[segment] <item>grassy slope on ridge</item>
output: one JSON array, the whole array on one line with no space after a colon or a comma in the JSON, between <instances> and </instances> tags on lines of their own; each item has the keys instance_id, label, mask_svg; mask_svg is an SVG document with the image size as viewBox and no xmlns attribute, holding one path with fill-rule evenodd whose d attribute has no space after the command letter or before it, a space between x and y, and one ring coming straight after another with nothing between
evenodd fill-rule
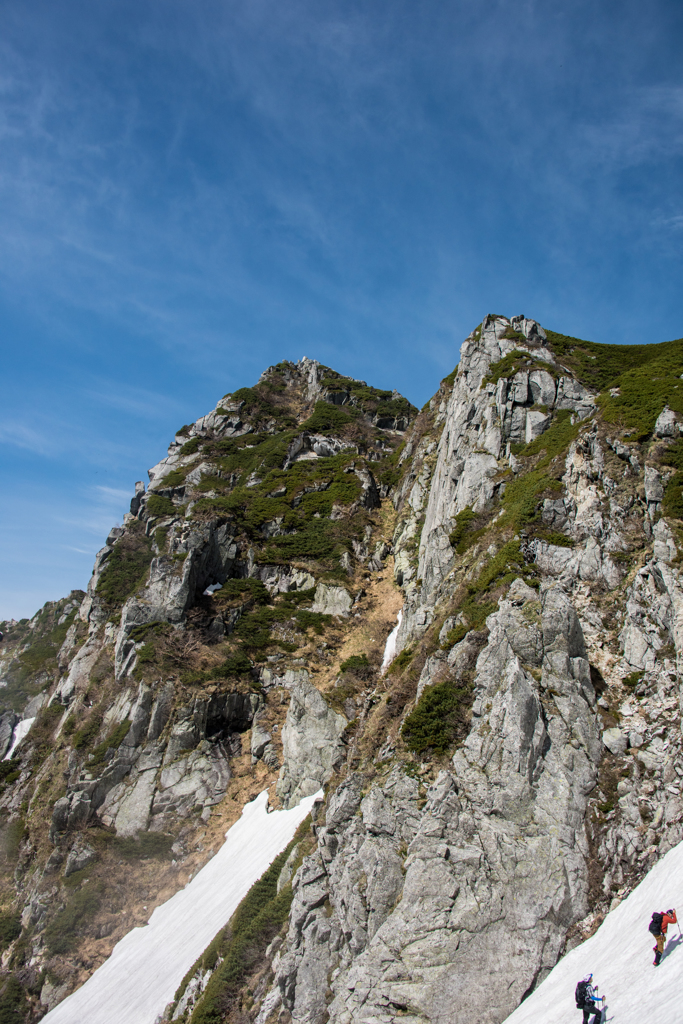
<instances>
[{"instance_id":1,"label":"grassy slope on ridge","mask_svg":"<svg viewBox=\"0 0 683 1024\"><path fill-rule=\"evenodd\" d=\"M683 417L683 339L651 345L607 345L584 341L547 331L549 345L561 364L565 366L586 386L600 393L599 402L605 422L628 431L634 440L643 440L651 434L657 417L666 404Z\"/></svg>"}]
</instances>

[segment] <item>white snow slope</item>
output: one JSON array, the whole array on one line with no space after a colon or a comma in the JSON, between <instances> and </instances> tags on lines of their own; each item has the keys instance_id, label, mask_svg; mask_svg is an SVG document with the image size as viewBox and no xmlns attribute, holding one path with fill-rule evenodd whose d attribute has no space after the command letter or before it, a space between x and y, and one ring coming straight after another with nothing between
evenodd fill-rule
<instances>
[{"instance_id":1,"label":"white snow slope","mask_svg":"<svg viewBox=\"0 0 683 1024\"><path fill-rule=\"evenodd\" d=\"M676 925L669 925L667 945L660 966L653 967L654 938L648 931L652 913L674 907L683 914L683 842L663 856L629 896L610 913L594 935L563 957L545 980L507 1019L504 1024L581 1024L581 1013L575 1006L574 993L577 982L591 972L601 994L606 995L604 1019L619 1024L679 1024L683 1019L682 995L683 973L683 940Z\"/></svg>"},{"instance_id":2,"label":"white snow slope","mask_svg":"<svg viewBox=\"0 0 683 1024\"><path fill-rule=\"evenodd\" d=\"M244 808L241 818L227 831L224 845L186 887L153 912L148 925L134 929L117 944L108 959L80 988L41 1019L48 1024L152 1024L173 998L180 981L218 932L228 921L248 891L288 843L321 794L305 798L295 809L267 812L267 794L266 790Z\"/></svg>"},{"instance_id":3,"label":"white snow slope","mask_svg":"<svg viewBox=\"0 0 683 1024\"><path fill-rule=\"evenodd\" d=\"M397 637L402 621L403 615L402 610L399 610L397 617L397 624L387 638L381 669L382 673L387 668L396 655Z\"/></svg>"},{"instance_id":4,"label":"white snow slope","mask_svg":"<svg viewBox=\"0 0 683 1024\"><path fill-rule=\"evenodd\" d=\"M9 760L17 747L22 741L28 733L35 720L35 717L19 721L14 730L10 747L4 757L4 760Z\"/></svg>"}]
</instances>

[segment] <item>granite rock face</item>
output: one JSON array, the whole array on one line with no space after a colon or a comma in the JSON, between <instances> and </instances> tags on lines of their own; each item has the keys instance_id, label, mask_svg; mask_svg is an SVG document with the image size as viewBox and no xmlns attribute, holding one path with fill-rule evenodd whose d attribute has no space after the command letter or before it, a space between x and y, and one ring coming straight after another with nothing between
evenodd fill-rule
<instances>
[{"instance_id":1,"label":"granite rock face","mask_svg":"<svg viewBox=\"0 0 683 1024\"><path fill-rule=\"evenodd\" d=\"M161 831L175 820L187 818L193 809L200 807L207 813L224 797L230 777L229 754L232 738L249 729L260 704L258 694L221 694L209 699L199 699L173 709L173 684L167 684L155 692L141 683L136 692L131 689L122 692L110 715L111 721L128 720L131 727L105 766L76 765L67 782L67 793L54 804L50 837L59 848L66 842L70 833L96 818L126 839L146 830Z\"/></svg>"},{"instance_id":2,"label":"granite rock face","mask_svg":"<svg viewBox=\"0 0 683 1024\"><path fill-rule=\"evenodd\" d=\"M668 478L657 453L615 437L601 422L593 393L559 363L540 325L525 318L488 317L465 342L454 381L430 402L431 428L410 434L400 458L400 479L391 497L399 514L393 538L394 574L405 600L397 647L412 652L437 620L438 645L430 647L417 679L416 700L445 677L474 688L468 733L435 779L426 766L395 762L396 742L381 745L371 766L349 771L327 798L325 820L316 824L316 847L293 878L294 897L286 940L272 961L273 984L263 1000L259 1024L279 1013L298 1024L412 1021L499 1024L545 976L568 947L577 943L670 846L683 839L683 768L678 683L683 644L683 609L676 534L662 515ZM443 616L454 597L469 592L503 543L494 528L508 481L521 471L516 453L560 421L572 427L551 482L536 504L536 529L515 536L521 554L484 625L470 629L462 611ZM472 514L485 537L459 559L452 533L461 513ZM677 417L665 408L654 427L654 438L667 445L679 435ZM525 582L524 565L533 567L534 587Z\"/></svg>"},{"instance_id":3,"label":"granite rock face","mask_svg":"<svg viewBox=\"0 0 683 1024\"><path fill-rule=\"evenodd\" d=\"M329 800L325 825L318 833L318 849L297 874L287 947L275 977L283 1000L296 1021L319 1021L325 1008L320 979L332 976L333 999L326 1008L332 1020L346 1021L407 1014L421 1020L498 1022L514 1009L527 989L554 966L570 927L587 914L586 841L583 825L587 794L595 787L602 748L584 639L576 612L562 591L554 585L540 595L519 579L488 622L489 640L478 656L472 726L467 740L427 792L424 807L418 782L397 768L362 797L362 779L353 776Z\"/></svg>"},{"instance_id":4,"label":"granite rock face","mask_svg":"<svg viewBox=\"0 0 683 1024\"><path fill-rule=\"evenodd\" d=\"M282 731L283 763L276 792L285 807L295 806L301 799L318 791L343 759L343 743L342 738L347 722L344 716L331 709L320 693L311 683L305 670L287 673L284 682L290 693L290 702L286 721Z\"/></svg>"},{"instance_id":5,"label":"granite rock face","mask_svg":"<svg viewBox=\"0 0 683 1024\"><path fill-rule=\"evenodd\" d=\"M409 501L425 511L416 574L421 581L420 592L408 593L401 633L402 643L431 620L431 611L441 592L442 582L453 562L453 552L448 539L454 517L468 507L478 513L489 507L499 494L501 469L509 465L511 444L538 438L549 424L548 410L570 410L579 420L588 417L594 410L594 396L575 379L559 373L552 352L544 345L545 333L535 321L524 320L527 342L509 338L510 323L502 318L487 317L479 328L462 343L457 377L443 414L443 427L432 463L423 463L422 473L413 485ZM537 361L548 363L548 369L519 370L513 377L486 383L491 366L515 351L530 351ZM407 528L394 542L399 550L412 538ZM407 578L401 560L397 558L398 571ZM539 416L536 406L541 404L546 411Z\"/></svg>"},{"instance_id":6,"label":"granite rock face","mask_svg":"<svg viewBox=\"0 0 683 1024\"><path fill-rule=\"evenodd\" d=\"M201 593L205 587L216 582L223 583L230 574L237 554L237 547L226 523L217 527L212 523L202 528L184 528L175 539L173 554L183 556L182 569L178 574L178 563L172 556L164 555L152 560L148 582L142 590L127 601L123 608L115 649L115 666L117 677L128 676L135 666L136 643L130 635L134 628L152 622L163 621L176 625L182 622L188 609L195 604L197 592Z\"/></svg>"},{"instance_id":7,"label":"granite rock face","mask_svg":"<svg viewBox=\"0 0 683 1024\"><path fill-rule=\"evenodd\" d=\"M249 982L253 1024L499 1024L668 848L683 840L683 756L680 679L683 638L680 526L670 515L673 473L666 452L681 437L679 415L663 405L645 442L606 417L567 347L530 318L487 316L462 346L460 364L418 416L396 393L373 390L308 358L265 371L273 402L244 388L179 433L145 487L137 483L130 512L99 553L79 615L59 637L58 676L22 711L41 738L52 727L55 748L43 763L18 757L0 805L14 829L48 791L52 849L40 870L28 871L35 849L23 838L15 877L26 926L38 934L52 913L46 894L99 857L94 825L127 840L154 832L171 835L176 858L202 846L202 831L214 812L266 784L286 809L322 789L309 834L299 836L279 875L278 892L292 884L291 913ZM410 745L410 716L436 698L443 682L457 691L460 717L445 747ZM119 557L132 528L147 561L116 609L107 606L99 582ZM389 560L403 603L393 665L380 667L387 583L367 600ZM212 973L203 964L164 1019L177 1019L200 1005ZM10 710L0 718L0 742L6 751L20 717ZM40 994L44 1006L54 1005L64 991L50 982Z\"/></svg>"}]
</instances>

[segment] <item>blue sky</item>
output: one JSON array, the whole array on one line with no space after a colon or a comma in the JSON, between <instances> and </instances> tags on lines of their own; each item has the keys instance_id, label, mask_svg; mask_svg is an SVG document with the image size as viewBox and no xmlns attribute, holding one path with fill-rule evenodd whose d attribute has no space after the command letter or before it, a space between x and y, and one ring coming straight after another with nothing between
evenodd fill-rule
<instances>
[{"instance_id":1,"label":"blue sky","mask_svg":"<svg viewBox=\"0 0 683 1024\"><path fill-rule=\"evenodd\" d=\"M663 341L683 335L681 288L683 113L683 4L663 1L542 0L326 0L154 0L4 0L0 5L0 314L3 392L0 433L4 495L0 524L0 618L26 615L88 581L94 554L127 507L134 483L162 456L176 428L209 410L225 392L253 383L266 365L307 355L384 388L396 387L420 406L457 362L459 343L488 311L531 316L558 331L605 342Z\"/></svg>"}]
</instances>

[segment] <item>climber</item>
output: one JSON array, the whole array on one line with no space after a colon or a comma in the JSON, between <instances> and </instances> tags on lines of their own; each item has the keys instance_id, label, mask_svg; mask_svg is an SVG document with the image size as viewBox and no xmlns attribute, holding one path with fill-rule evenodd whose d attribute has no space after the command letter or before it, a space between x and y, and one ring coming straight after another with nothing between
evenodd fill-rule
<instances>
[{"instance_id":1,"label":"climber","mask_svg":"<svg viewBox=\"0 0 683 1024\"><path fill-rule=\"evenodd\" d=\"M583 1024L589 1024L589 1016L594 1013L592 1024L599 1024L602 1016L602 1008L598 1008L597 1003L603 999L597 995L597 986L592 986L592 974L590 974L576 985L575 998L577 1008L583 1010Z\"/></svg>"},{"instance_id":2,"label":"climber","mask_svg":"<svg viewBox=\"0 0 683 1024\"><path fill-rule=\"evenodd\" d=\"M677 923L677 919L675 909L671 909L664 912L654 912L649 926L649 930L656 938L656 946L652 948L656 956L652 964L657 967L661 961L666 941L666 934L669 923Z\"/></svg>"}]
</instances>

